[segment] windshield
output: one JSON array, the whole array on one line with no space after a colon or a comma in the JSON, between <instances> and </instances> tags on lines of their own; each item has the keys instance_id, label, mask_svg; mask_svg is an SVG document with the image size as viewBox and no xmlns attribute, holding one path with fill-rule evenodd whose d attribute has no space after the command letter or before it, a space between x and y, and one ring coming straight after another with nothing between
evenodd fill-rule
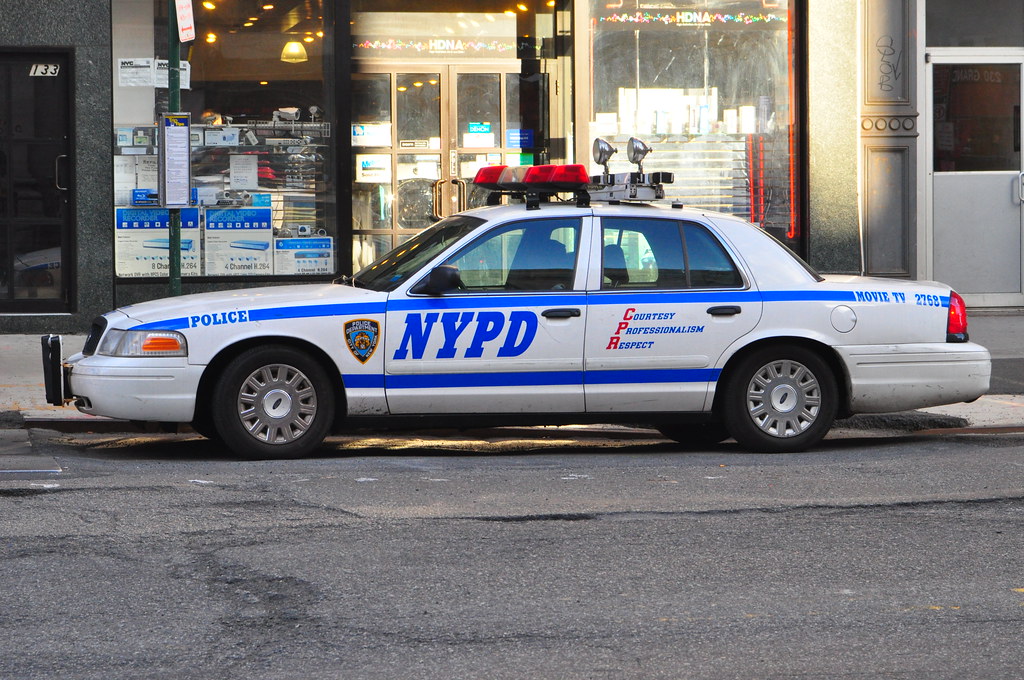
<instances>
[{"instance_id":1,"label":"windshield","mask_svg":"<svg viewBox=\"0 0 1024 680\"><path fill-rule=\"evenodd\" d=\"M359 287L385 292L393 290L418 271L427 263L451 245L484 223L484 219L463 215L456 215L442 220L389 252L373 263L356 273L352 282Z\"/></svg>"}]
</instances>

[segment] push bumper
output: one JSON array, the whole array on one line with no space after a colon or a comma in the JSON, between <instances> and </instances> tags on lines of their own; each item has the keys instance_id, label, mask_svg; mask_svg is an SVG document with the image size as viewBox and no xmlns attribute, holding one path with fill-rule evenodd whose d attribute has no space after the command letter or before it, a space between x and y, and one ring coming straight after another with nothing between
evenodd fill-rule
<instances>
[{"instance_id":1,"label":"push bumper","mask_svg":"<svg viewBox=\"0 0 1024 680\"><path fill-rule=\"evenodd\" d=\"M44 377L45 397L48 404L59 406L65 405L71 399L65 399L65 395L70 394L67 381L68 371L62 360L63 353L62 336L49 334L41 336L42 361Z\"/></svg>"}]
</instances>

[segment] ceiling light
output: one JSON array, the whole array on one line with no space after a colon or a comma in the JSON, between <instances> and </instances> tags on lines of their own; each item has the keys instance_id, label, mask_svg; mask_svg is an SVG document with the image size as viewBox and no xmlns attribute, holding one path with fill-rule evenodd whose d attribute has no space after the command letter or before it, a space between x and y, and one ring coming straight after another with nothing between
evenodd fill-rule
<instances>
[{"instance_id":1,"label":"ceiling light","mask_svg":"<svg viewBox=\"0 0 1024 680\"><path fill-rule=\"evenodd\" d=\"M263 10L270 10L274 9L274 5L267 3L269 4L264 4L262 7Z\"/></svg>"},{"instance_id":2,"label":"ceiling light","mask_svg":"<svg viewBox=\"0 0 1024 680\"><path fill-rule=\"evenodd\" d=\"M299 63L307 61L308 58L306 50L302 43L297 41L288 41L285 45L281 53L280 59L285 62L292 63Z\"/></svg>"},{"instance_id":3,"label":"ceiling light","mask_svg":"<svg viewBox=\"0 0 1024 680\"><path fill-rule=\"evenodd\" d=\"M209 43L213 43L217 41L217 36L216 34L211 32L206 35L206 42Z\"/></svg>"},{"instance_id":4,"label":"ceiling light","mask_svg":"<svg viewBox=\"0 0 1024 680\"><path fill-rule=\"evenodd\" d=\"M303 38L303 42L310 43L314 42L315 38L311 36L307 36Z\"/></svg>"},{"instance_id":5,"label":"ceiling light","mask_svg":"<svg viewBox=\"0 0 1024 680\"><path fill-rule=\"evenodd\" d=\"M249 27L253 26L253 22L247 22L242 25L245 27Z\"/></svg>"},{"instance_id":6,"label":"ceiling light","mask_svg":"<svg viewBox=\"0 0 1024 680\"><path fill-rule=\"evenodd\" d=\"M208 10L212 10L216 9L216 4L208 0L207 0L202 3L203 7Z\"/></svg>"}]
</instances>

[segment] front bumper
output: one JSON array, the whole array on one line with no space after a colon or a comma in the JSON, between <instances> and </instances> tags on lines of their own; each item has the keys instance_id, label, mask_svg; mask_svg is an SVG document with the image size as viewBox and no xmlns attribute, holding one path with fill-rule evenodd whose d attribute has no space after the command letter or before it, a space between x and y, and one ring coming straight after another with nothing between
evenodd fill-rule
<instances>
[{"instance_id":1,"label":"front bumper","mask_svg":"<svg viewBox=\"0 0 1024 680\"><path fill-rule=\"evenodd\" d=\"M987 349L974 343L922 343L918 344L841 346L835 347L846 367L849 378L851 413L879 413L915 409L954 403L973 401L988 391L991 377L991 358Z\"/></svg>"},{"instance_id":2,"label":"front bumper","mask_svg":"<svg viewBox=\"0 0 1024 680\"><path fill-rule=\"evenodd\" d=\"M105 356L76 354L65 361L60 361L60 336L43 336L43 369L48 403L60 405L73 401L77 409L87 414L137 421L174 422L190 422L194 417L196 398L203 367L190 365L185 358L120 358Z\"/></svg>"}]
</instances>

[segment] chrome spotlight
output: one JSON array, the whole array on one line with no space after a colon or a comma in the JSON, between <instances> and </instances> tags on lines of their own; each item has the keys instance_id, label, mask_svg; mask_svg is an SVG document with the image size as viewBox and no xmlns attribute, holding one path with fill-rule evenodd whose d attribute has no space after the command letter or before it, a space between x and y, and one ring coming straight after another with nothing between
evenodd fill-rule
<instances>
[{"instance_id":1,"label":"chrome spotlight","mask_svg":"<svg viewBox=\"0 0 1024 680\"><path fill-rule=\"evenodd\" d=\"M644 159L652 150L646 143L632 136L628 141L627 146L627 155L630 162L637 165L639 173L643 173L642 163Z\"/></svg>"},{"instance_id":2,"label":"chrome spotlight","mask_svg":"<svg viewBox=\"0 0 1024 680\"><path fill-rule=\"evenodd\" d=\"M610 174L608 166L608 161L618 150L602 138L595 138L592 150L594 160L597 164L602 166L604 170L603 176L607 178Z\"/></svg>"}]
</instances>

